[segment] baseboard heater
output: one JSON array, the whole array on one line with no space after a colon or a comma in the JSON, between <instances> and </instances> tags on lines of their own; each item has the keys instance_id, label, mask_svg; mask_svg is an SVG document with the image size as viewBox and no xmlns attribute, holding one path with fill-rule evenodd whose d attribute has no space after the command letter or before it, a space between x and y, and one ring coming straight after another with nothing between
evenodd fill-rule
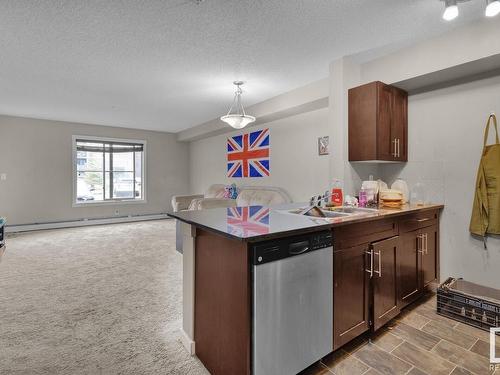
<instances>
[{"instance_id":1,"label":"baseboard heater","mask_svg":"<svg viewBox=\"0 0 500 375\"><path fill-rule=\"evenodd\" d=\"M87 218L64 221L56 221L39 223L35 223L12 225L5 225L5 232L10 233L30 231L38 230L63 228L87 226L129 222L133 222L153 220L168 219L168 215L165 213L160 213L156 214L132 215L98 218Z\"/></svg>"}]
</instances>

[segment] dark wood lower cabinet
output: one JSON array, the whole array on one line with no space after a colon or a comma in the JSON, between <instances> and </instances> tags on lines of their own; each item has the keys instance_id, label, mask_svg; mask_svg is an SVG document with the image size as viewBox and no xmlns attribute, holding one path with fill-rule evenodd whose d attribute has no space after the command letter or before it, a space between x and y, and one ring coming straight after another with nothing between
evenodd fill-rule
<instances>
[{"instance_id":1,"label":"dark wood lower cabinet","mask_svg":"<svg viewBox=\"0 0 500 375\"><path fill-rule=\"evenodd\" d=\"M400 237L400 241L401 245L398 249L397 255L398 263L399 306L402 308L420 297L421 289L420 255L418 246L420 242L418 231L410 231L412 232L403 233Z\"/></svg>"},{"instance_id":2,"label":"dark wood lower cabinet","mask_svg":"<svg viewBox=\"0 0 500 375\"><path fill-rule=\"evenodd\" d=\"M433 225L401 234L401 246L398 252L398 271L399 293L399 304L401 309L416 300L430 284L436 282L439 277L438 273L439 267L438 250L438 225Z\"/></svg>"},{"instance_id":3,"label":"dark wood lower cabinet","mask_svg":"<svg viewBox=\"0 0 500 375\"><path fill-rule=\"evenodd\" d=\"M438 280L439 276L438 271L439 262L437 248L438 250L438 227L435 225L421 229L421 244L422 249L421 254L422 286L425 288L430 284Z\"/></svg>"},{"instance_id":4,"label":"dark wood lower cabinet","mask_svg":"<svg viewBox=\"0 0 500 375\"><path fill-rule=\"evenodd\" d=\"M399 245L399 237L395 237L372 244L373 258L374 260L372 281L373 289L373 329L378 330L392 319L396 317L400 312L398 300L397 260L397 256Z\"/></svg>"},{"instance_id":5,"label":"dark wood lower cabinet","mask_svg":"<svg viewBox=\"0 0 500 375\"><path fill-rule=\"evenodd\" d=\"M369 320L369 275L366 270L370 268L369 261L369 244L365 244L357 246L333 252L334 254L334 351L358 336L369 330L370 325Z\"/></svg>"},{"instance_id":6,"label":"dark wood lower cabinet","mask_svg":"<svg viewBox=\"0 0 500 375\"><path fill-rule=\"evenodd\" d=\"M334 351L370 329L376 331L398 315L404 307L418 299L430 284L439 280L439 211L425 211L395 219L393 223L386 220L387 227L393 230L378 231L375 224L371 231L368 226L359 224L334 229L335 244L334 258ZM370 239L361 245L342 248L342 245L355 243L361 239Z\"/></svg>"},{"instance_id":7,"label":"dark wood lower cabinet","mask_svg":"<svg viewBox=\"0 0 500 375\"><path fill-rule=\"evenodd\" d=\"M246 244L204 231L198 229L196 239L195 272L195 330L196 354L211 374L250 374L251 352L251 310L250 269Z\"/></svg>"}]
</instances>

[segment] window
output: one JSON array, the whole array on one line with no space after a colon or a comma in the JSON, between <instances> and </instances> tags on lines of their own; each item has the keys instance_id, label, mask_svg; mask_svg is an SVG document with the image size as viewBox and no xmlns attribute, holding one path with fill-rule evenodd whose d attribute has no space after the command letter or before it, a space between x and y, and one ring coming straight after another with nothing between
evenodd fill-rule
<instances>
[{"instance_id":1,"label":"window","mask_svg":"<svg viewBox=\"0 0 500 375\"><path fill-rule=\"evenodd\" d=\"M145 141L123 140L75 136L73 142L75 204L92 203L100 203L122 201L144 201L144 175Z\"/></svg>"}]
</instances>

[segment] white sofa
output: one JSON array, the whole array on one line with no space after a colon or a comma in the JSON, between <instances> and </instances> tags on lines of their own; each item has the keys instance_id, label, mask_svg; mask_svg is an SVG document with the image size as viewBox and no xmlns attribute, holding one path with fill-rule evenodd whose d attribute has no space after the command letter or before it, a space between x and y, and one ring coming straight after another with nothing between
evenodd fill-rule
<instances>
[{"instance_id":1,"label":"white sofa","mask_svg":"<svg viewBox=\"0 0 500 375\"><path fill-rule=\"evenodd\" d=\"M196 210L225 207L246 206L257 206L255 205L269 206L293 202L291 198L285 190L279 187L257 186L243 186L238 189L238 197L234 199L223 198L224 188L224 184L215 184L210 186L204 195L180 195L172 197L172 208L174 212L185 210Z\"/></svg>"},{"instance_id":2,"label":"white sofa","mask_svg":"<svg viewBox=\"0 0 500 375\"><path fill-rule=\"evenodd\" d=\"M229 207L262 206L271 206L293 202L288 193L283 189L278 187L258 186L243 186L238 188L238 197L234 199L223 198L225 184L215 184L210 186L205 194L201 195L180 195L172 197L172 208L174 212L186 210L198 210ZM182 238L179 220L177 221L176 236L176 246L177 250L182 252Z\"/></svg>"}]
</instances>

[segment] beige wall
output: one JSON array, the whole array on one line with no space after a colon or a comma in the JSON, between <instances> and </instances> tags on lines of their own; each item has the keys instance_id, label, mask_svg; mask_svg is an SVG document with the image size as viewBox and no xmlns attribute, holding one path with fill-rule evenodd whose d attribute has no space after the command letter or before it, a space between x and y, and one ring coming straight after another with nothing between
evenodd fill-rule
<instances>
[{"instance_id":1,"label":"beige wall","mask_svg":"<svg viewBox=\"0 0 500 375\"><path fill-rule=\"evenodd\" d=\"M212 183L230 183L234 182L238 185L255 185L278 186L286 189L295 201L306 201L311 196L325 191L329 185L328 171L329 165L329 156L318 156L317 141L318 137L328 135L328 109L326 108L269 123L263 126L249 128L245 131L252 131L268 127L270 131L271 141L271 173L269 177L261 178L244 178L230 179L226 177L226 143L227 137L243 133L243 131L235 132L191 142L190 155L191 189L193 193L202 193Z\"/></svg>"},{"instance_id":2,"label":"beige wall","mask_svg":"<svg viewBox=\"0 0 500 375\"><path fill-rule=\"evenodd\" d=\"M118 209L119 215L163 213L169 210L171 195L189 192L189 144L176 142L176 135L167 133L133 130L129 129L4 116L0 116L0 173L7 173L7 180L0 182L0 215L7 217L9 224L19 224L56 221L85 218L112 217ZM84 135L147 140L146 169L146 190L147 203L123 204L88 207L72 207L73 192L72 177L72 135Z\"/></svg>"}]
</instances>

